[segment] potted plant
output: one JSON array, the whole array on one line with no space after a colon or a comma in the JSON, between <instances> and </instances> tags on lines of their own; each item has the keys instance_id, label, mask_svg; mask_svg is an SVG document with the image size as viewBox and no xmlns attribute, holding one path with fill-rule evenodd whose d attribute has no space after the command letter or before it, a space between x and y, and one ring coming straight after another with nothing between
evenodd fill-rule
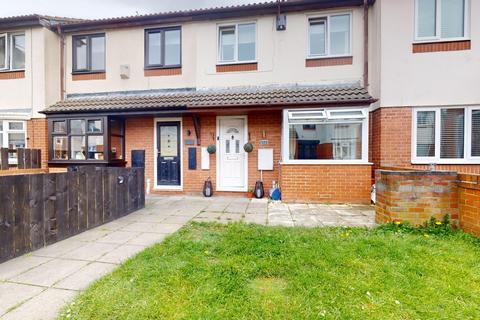
<instances>
[{"instance_id":1,"label":"potted plant","mask_svg":"<svg viewBox=\"0 0 480 320\"><path fill-rule=\"evenodd\" d=\"M248 142L244 145L243 149L244 147L245 152L249 153L253 151L253 144L249 142Z\"/></svg>"},{"instance_id":2,"label":"potted plant","mask_svg":"<svg viewBox=\"0 0 480 320\"><path fill-rule=\"evenodd\" d=\"M207 148L207 152L210 154L214 154L216 151L216 145L212 144L210 144Z\"/></svg>"},{"instance_id":3,"label":"potted plant","mask_svg":"<svg viewBox=\"0 0 480 320\"><path fill-rule=\"evenodd\" d=\"M248 189L247 198L252 199L254 196L254 189L255 188L251 187Z\"/></svg>"}]
</instances>

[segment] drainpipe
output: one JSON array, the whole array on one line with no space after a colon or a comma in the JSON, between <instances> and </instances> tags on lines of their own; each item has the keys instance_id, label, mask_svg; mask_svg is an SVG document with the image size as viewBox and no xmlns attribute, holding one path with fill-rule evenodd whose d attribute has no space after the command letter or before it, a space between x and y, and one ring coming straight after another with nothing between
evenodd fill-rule
<instances>
[{"instance_id":1,"label":"drainpipe","mask_svg":"<svg viewBox=\"0 0 480 320\"><path fill-rule=\"evenodd\" d=\"M369 21L368 15L369 5L369 0L364 0L363 8L364 10L363 16L364 24L364 63L363 84L364 88L368 90L369 82L369 70L368 72L369 64L368 60L369 58L369 25L368 27Z\"/></svg>"},{"instance_id":2,"label":"drainpipe","mask_svg":"<svg viewBox=\"0 0 480 320\"><path fill-rule=\"evenodd\" d=\"M63 102L64 98L65 89L64 86L65 82L64 61L65 40L65 37L61 29L60 25L57 25L57 33L60 37L60 98Z\"/></svg>"}]
</instances>

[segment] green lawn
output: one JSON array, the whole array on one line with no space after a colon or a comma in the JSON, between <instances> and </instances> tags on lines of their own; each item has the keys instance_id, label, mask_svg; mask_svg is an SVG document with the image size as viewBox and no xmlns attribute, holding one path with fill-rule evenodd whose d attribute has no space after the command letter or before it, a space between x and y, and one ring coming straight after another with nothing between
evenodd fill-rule
<instances>
[{"instance_id":1,"label":"green lawn","mask_svg":"<svg viewBox=\"0 0 480 320\"><path fill-rule=\"evenodd\" d=\"M480 319L480 247L477 240L460 232L449 233L442 235L400 232L393 226L371 230L338 228L332 229L278 228L239 224L222 225L206 224L191 224L162 243L146 250L94 285L63 310L61 319L283 319Z\"/></svg>"}]
</instances>

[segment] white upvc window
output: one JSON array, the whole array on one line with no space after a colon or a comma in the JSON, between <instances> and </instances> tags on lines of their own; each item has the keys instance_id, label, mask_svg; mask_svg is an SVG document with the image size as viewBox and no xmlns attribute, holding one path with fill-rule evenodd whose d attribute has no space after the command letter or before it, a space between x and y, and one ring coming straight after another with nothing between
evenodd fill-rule
<instances>
[{"instance_id":1,"label":"white upvc window","mask_svg":"<svg viewBox=\"0 0 480 320\"><path fill-rule=\"evenodd\" d=\"M446 41L464 40L469 38L469 24L470 0L415 0L415 41Z\"/></svg>"},{"instance_id":2,"label":"white upvc window","mask_svg":"<svg viewBox=\"0 0 480 320\"><path fill-rule=\"evenodd\" d=\"M365 106L361 108L329 109L300 109L284 110L282 134L282 158L284 163L299 164L361 164L368 163L368 110Z\"/></svg>"},{"instance_id":3,"label":"white upvc window","mask_svg":"<svg viewBox=\"0 0 480 320\"><path fill-rule=\"evenodd\" d=\"M314 17L309 17L308 22L308 58L331 57L351 56L352 38L352 13L339 13L337 14L333 14Z\"/></svg>"},{"instance_id":4,"label":"white upvc window","mask_svg":"<svg viewBox=\"0 0 480 320\"><path fill-rule=\"evenodd\" d=\"M4 33L0 35L0 71L5 71L9 70L13 71L18 70L24 70L25 66L25 33Z\"/></svg>"},{"instance_id":5,"label":"white upvc window","mask_svg":"<svg viewBox=\"0 0 480 320\"><path fill-rule=\"evenodd\" d=\"M13 149L22 148L26 148L26 125L25 121L13 120L0 120L0 147L3 148ZM16 153L9 153L9 164L17 164L17 158Z\"/></svg>"},{"instance_id":6,"label":"white upvc window","mask_svg":"<svg viewBox=\"0 0 480 320\"><path fill-rule=\"evenodd\" d=\"M256 62L257 56L257 47L256 22L244 22L246 23L241 23L222 25L218 27L218 64L239 63L251 63Z\"/></svg>"},{"instance_id":7,"label":"white upvc window","mask_svg":"<svg viewBox=\"0 0 480 320\"><path fill-rule=\"evenodd\" d=\"M459 164L480 163L480 107L445 107L443 108L418 108L413 110L412 139L412 163L419 164Z\"/></svg>"}]
</instances>

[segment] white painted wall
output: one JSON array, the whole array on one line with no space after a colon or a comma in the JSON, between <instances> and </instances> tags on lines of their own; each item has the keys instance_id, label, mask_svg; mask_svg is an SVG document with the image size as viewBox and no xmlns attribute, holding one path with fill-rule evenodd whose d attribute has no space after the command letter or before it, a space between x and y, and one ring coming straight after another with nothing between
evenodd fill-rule
<instances>
[{"instance_id":1,"label":"white painted wall","mask_svg":"<svg viewBox=\"0 0 480 320\"><path fill-rule=\"evenodd\" d=\"M381 7L381 18L378 22L377 27L381 31L380 42L375 45L380 48L381 54L378 67L380 79L374 79L372 90L379 93L381 107L400 106L435 106L480 104L480 19L476 18L480 12L480 0L471 0L471 50L461 51L423 53L412 54L412 45L414 38L414 0L377 0L374 11Z\"/></svg>"},{"instance_id":2,"label":"white painted wall","mask_svg":"<svg viewBox=\"0 0 480 320\"><path fill-rule=\"evenodd\" d=\"M32 117L44 117L37 113L60 99L59 64L59 45L57 35L45 28L37 27L35 28L10 30L7 32L25 32L26 49L25 62L25 78L17 79L0 80L0 115L4 109L32 109Z\"/></svg>"},{"instance_id":3,"label":"white painted wall","mask_svg":"<svg viewBox=\"0 0 480 320\"><path fill-rule=\"evenodd\" d=\"M72 81L72 37L68 35L66 43L66 94L158 89L170 88L199 87L197 88L298 83L309 84L361 81L363 72L363 12L361 8L340 9L342 10L301 13L291 13L287 15L287 31L275 31L275 15L238 20L196 22L182 24L182 75L172 76L144 77L144 30L155 26L102 30L97 31L106 33L106 80L92 80ZM310 68L305 68L305 60L307 53L308 17L333 12L352 12L353 36L352 50L353 54L353 65ZM220 73L216 73L217 55L217 25L237 21L257 21L257 53L258 71ZM120 67L123 63L130 66L130 79L120 79Z\"/></svg>"}]
</instances>

